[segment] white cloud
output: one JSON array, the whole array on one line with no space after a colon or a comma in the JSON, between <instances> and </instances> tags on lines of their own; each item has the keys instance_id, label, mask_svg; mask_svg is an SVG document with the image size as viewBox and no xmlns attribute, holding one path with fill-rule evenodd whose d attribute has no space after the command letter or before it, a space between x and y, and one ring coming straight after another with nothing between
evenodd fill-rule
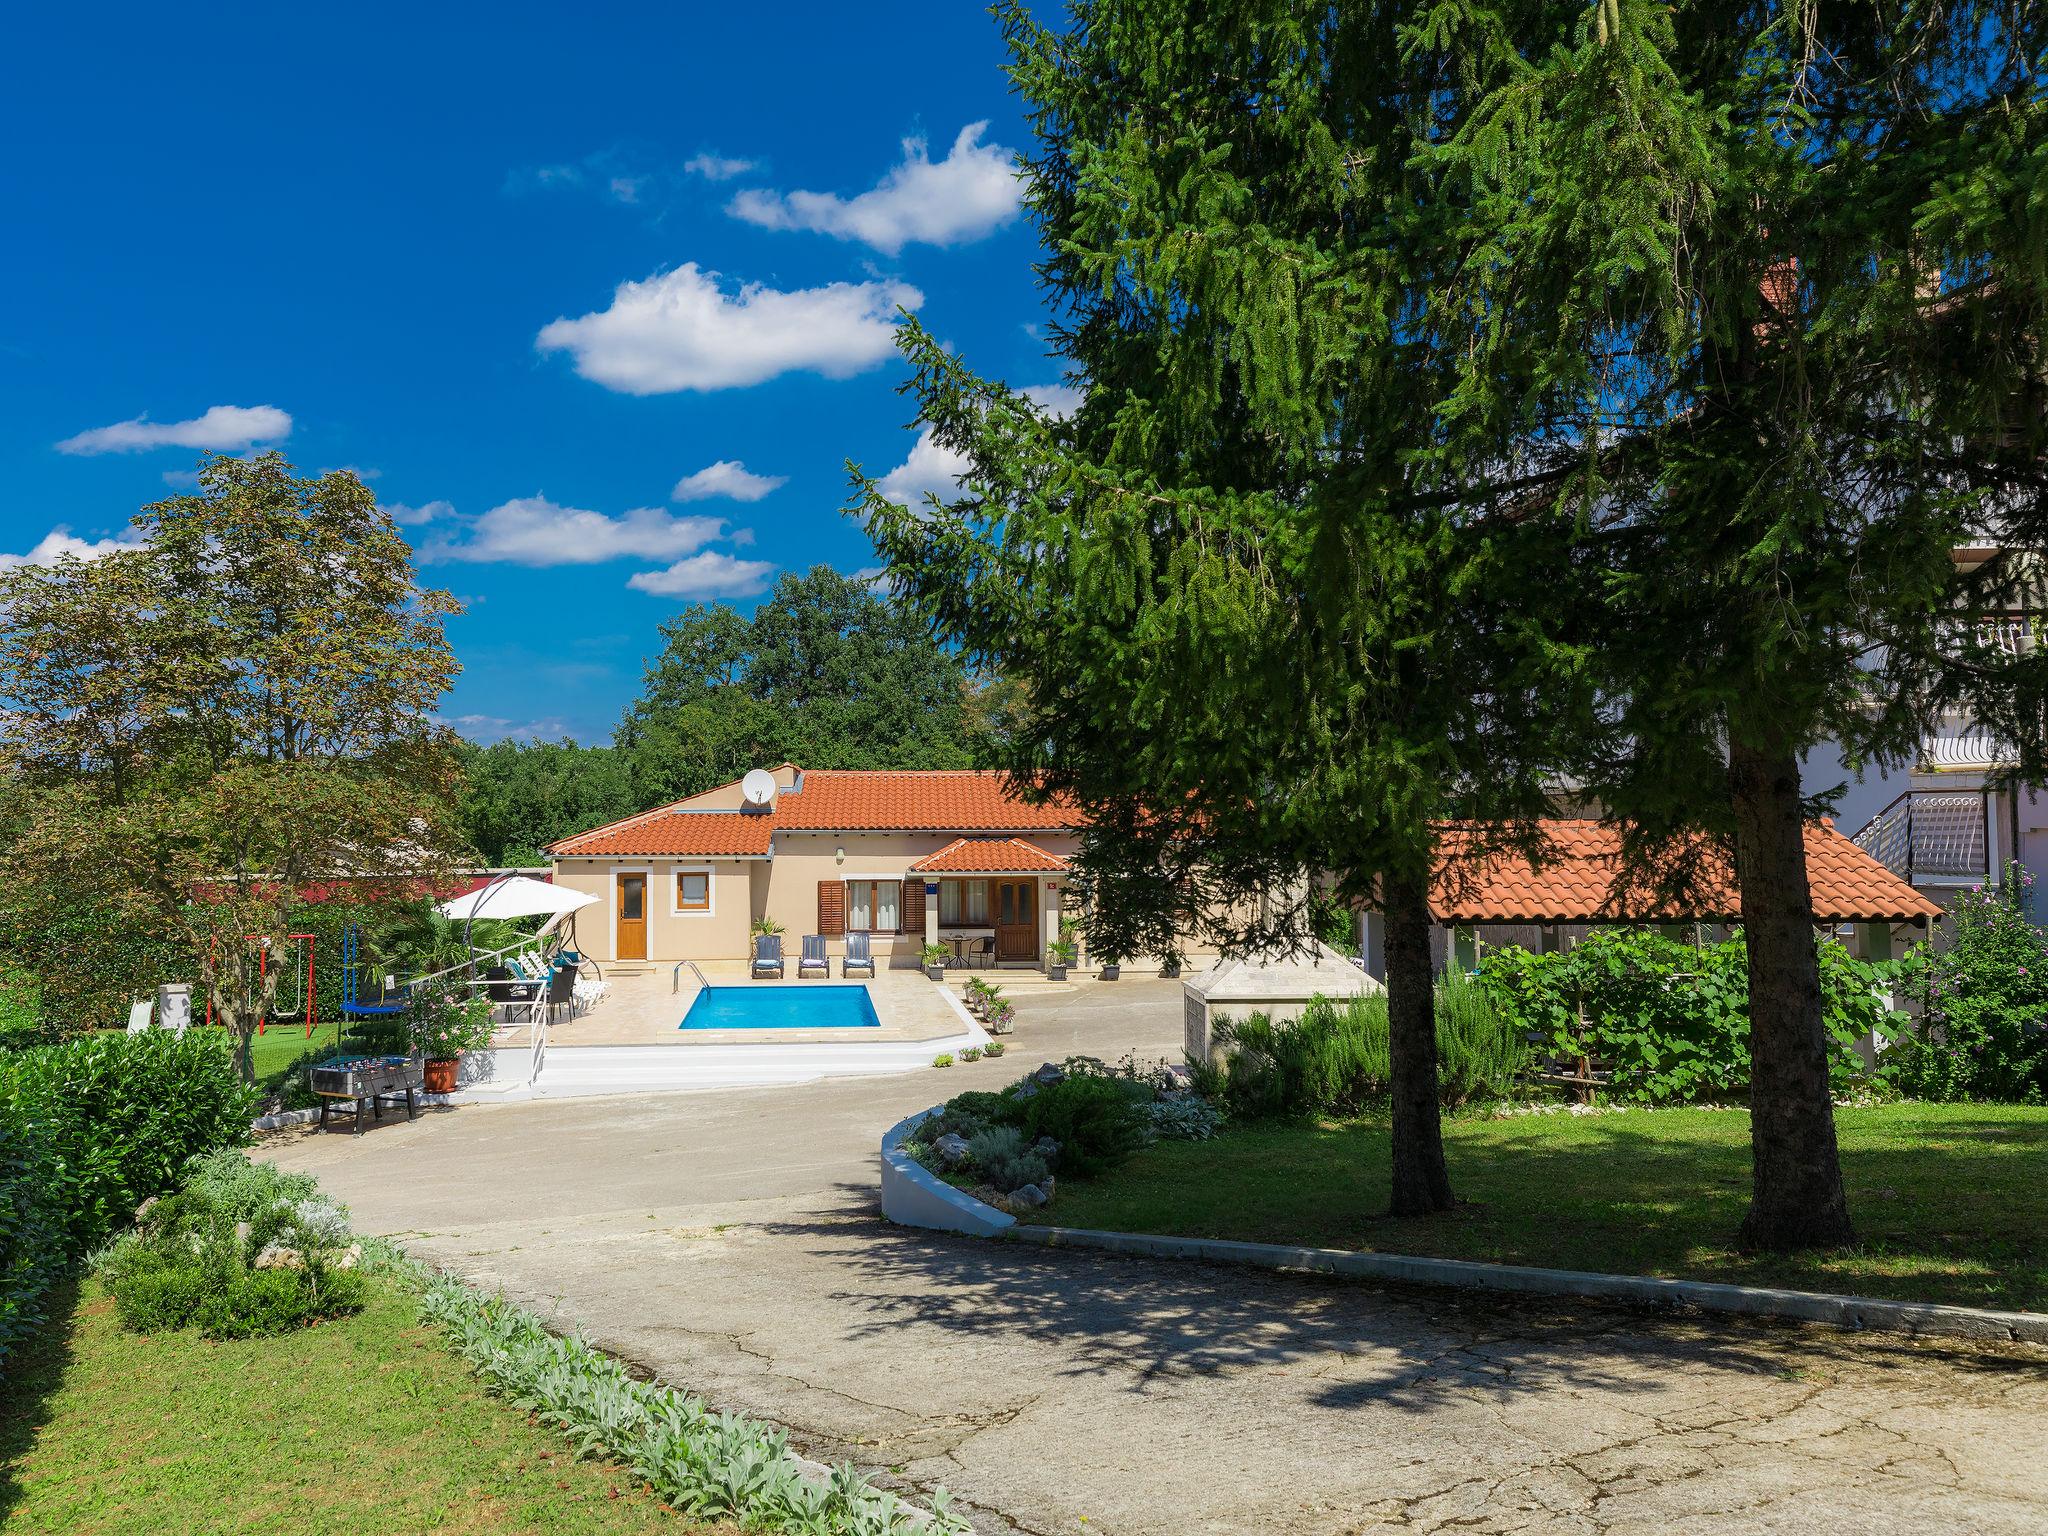
<instances>
[{"instance_id":1,"label":"white cloud","mask_svg":"<svg viewBox=\"0 0 2048 1536\"><path fill-rule=\"evenodd\" d=\"M66 555L89 561L115 552L142 548L141 542L118 538L110 538L90 541L74 537L65 526L60 525L42 538L30 551L23 555L0 553L0 569L51 565Z\"/></svg>"},{"instance_id":2,"label":"white cloud","mask_svg":"<svg viewBox=\"0 0 2048 1536\"><path fill-rule=\"evenodd\" d=\"M873 188L848 199L829 193L795 191L784 194L752 189L739 193L727 207L735 217L769 229L803 229L861 242L892 256L913 241L942 247L985 236L1014 217L1021 206L1020 187L1008 149L978 142L988 123L979 121L962 128L945 160L931 162L926 140L914 137L903 140L904 159Z\"/></svg>"},{"instance_id":3,"label":"white cloud","mask_svg":"<svg viewBox=\"0 0 2048 1536\"><path fill-rule=\"evenodd\" d=\"M877 489L886 498L906 506L923 505L928 494L936 495L942 502L954 500L960 493L959 479L970 468L967 456L935 442L932 429L928 426L921 430L906 460L877 482Z\"/></svg>"},{"instance_id":4,"label":"white cloud","mask_svg":"<svg viewBox=\"0 0 2048 1536\"><path fill-rule=\"evenodd\" d=\"M422 559L512 563L537 567L602 563L619 558L672 559L695 552L724 533L724 520L708 517L676 516L658 508L635 508L618 517L558 505L541 496L514 499L490 509L469 524L461 537L447 537L423 552Z\"/></svg>"},{"instance_id":5,"label":"white cloud","mask_svg":"<svg viewBox=\"0 0 2048 1536\"><path fill-rule=\"evenodd\" d=\"M922 506L928 493L937 496L941 502L951 502L963 493L959 478L970 468L966 455L938 444L929 425L921 429L906 460L877 482L877 489L884 497L905 506ZM1056 418L1066 417L1079 407L1083 392L1062 383L1026 387L1021 393Z\"/></svg>"},{"instance_id":6,"label":"white cloud","mask_svg":"<svg viewBox=\"0 0 2048 1536\"><path fill-rule=\"evenodd\" d=\"M536 343L540 352L569 351L579 375L617 391L640 395L690 390L703 391L756 384L786 372L804 370L842 379L879 364L894 351L894 311L922 304L924 294L910 285L885 280L785 291L750 283L729 296L716 275L692 263L645 280L619 284L609 308L573 319L559 318L540 330Z\"/></svg>"},{"instance_id":7,"label":"white cloud","mask_svg":"<svg viewBox=\"0 0 2048 1536\"><path fill-rule=\"evenodd\" d=\"M771 562L742 560L718 551L706 551L676 562L663 570L636 573L626 582L629 588L659 596L701 598L743 596L762 590L766 577L774 568Z\"/></svg>"},{"instance_id":8,"label":"white cloud","mask_svg":"<svg viewBox=\"0 0 2048 1536\"><path fill-rule=\"evenodd\" d=\"M685 172L699 175L712 182L722 182L744 174L757 168L758 162L751 159L727 157L708 151L702 151L683 163Z\"/></svg>"},{"instance_id":9,"label":"white cloud","mask_svg":"<svg viewBox=\"0 0 2048 1536\"><path fill-rule=\"evenodd\" d=\"M290 435L293 424L290 414L273 406L244 407L219 405L210 408L201 416L187 421L156 423L141 417L82 432L55 445L59 452L77 455L143 451L163 447L178 447L220 452L246 448L256 443L280 440Z\"/></svg>"},{"instance_id":10,"label":"white cloud","mask_svg":"<svg viewBox=\"0 0 2048 1536\"><path fill-rule=\"evenodd\" d=\"M488 744L497 740L514 739L529 741L557 741L574 736L569 723L560 717L551 716L527 721L479 713L436 716L437 722L480 744Z\"/></svg>"},{"instance_id":11,"label":"white cloud","mask_svg":"<svg viewBox=\"0 0 2048 1536\"><path fill-rule=\"evenodd\" d=\"M449 501L437 499L422 504L412 505L396 502L381 502L381 508L400 526L417 526L437 522L447 523L455 516L455 510Z\"/></svg>"},{"instance_id":12,"label":"white cloud","mask_svg":"<svg viewBox=\"0 0 2048 1536\"><path fill-rule=\"evenodd\" d=\"M746 503L757 502L787 483L787 476L765 476L749 472L740 460L721 460L680 479L672 490L671 501L681 503L718 498L725 498Z\"/></svg>"},{"instance_id":13,"label":"white cloud","mask_svg":"<svg viewBox=\"0 0 2048 1536\"><path fill-rule=\"evenodd\" d=\"M196 490L200 484L199 473L195 470L180 469L163 471L161 477L162 481L166 486L176 490L189 491Z\"/></svg>"}]
</instances>

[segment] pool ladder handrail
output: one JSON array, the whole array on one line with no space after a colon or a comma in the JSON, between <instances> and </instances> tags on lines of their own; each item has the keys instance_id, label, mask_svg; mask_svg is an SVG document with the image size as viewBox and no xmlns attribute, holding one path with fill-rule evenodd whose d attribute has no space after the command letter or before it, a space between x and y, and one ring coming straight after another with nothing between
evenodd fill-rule
<instances>
[{"instance_id":1,"label":"pool ladder handrail","mask_svg":"<svg viewBox=\"0 0 2048 1536\"><path fill-rule=\"evenodd\" d=\"M677 962L672 970L672 994L679 993L680 971L687 966L695 975L701 989L709 990L710 984L694 961L684 960Z\"/></svg>"}]
</instances>

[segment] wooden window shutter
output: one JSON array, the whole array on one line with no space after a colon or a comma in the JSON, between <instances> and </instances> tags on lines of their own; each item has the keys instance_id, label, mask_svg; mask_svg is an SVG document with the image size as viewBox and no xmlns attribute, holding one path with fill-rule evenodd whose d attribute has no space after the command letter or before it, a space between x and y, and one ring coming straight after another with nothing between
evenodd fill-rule
<instances>
[{"instance_id":1,"label":"wooden window shutter","mask_svg":"<svg viewBox=\"0 0 2048 1536\"><path fill-rule=\"evenodd\" d=\"M925 928L925 884L921 877L913 876L903 881L899 903L900 923L899 932L922 935Z\"/></svg>"},{"instance_id":2,"label":"wooden window shutter","mask_svg":"<svg viewBox=\"0 0 2048 1536\"><path fill-rule=\"evenodd\" d=\"M844 882L839 880L821 880L818 884L818 931L821 936L838 937L845 935L846 909L846 895Z\"/></svg>"}]
</instances>

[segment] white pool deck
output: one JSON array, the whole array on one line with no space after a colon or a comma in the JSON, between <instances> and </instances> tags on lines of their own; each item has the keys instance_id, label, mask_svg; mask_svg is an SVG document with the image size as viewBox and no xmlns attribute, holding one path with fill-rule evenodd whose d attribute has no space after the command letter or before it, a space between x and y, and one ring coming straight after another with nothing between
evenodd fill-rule
<instances>
[{"instance_id":1,"label":"white pool deck","mask_svg":"<svg viewBox=\"0 0 2048 1536\"><path fill-rule=\"evenodd\" d=\"M457 1098L476 1101L534 1097L582 1097L639 1092L669 1092L811 1081L822 1078L896 1073L929 1068L935 1056L987 1043L988 1038L951 991L917 971L879 969L874 981L795 977L793 959L786 980L751 981L744 961L699 963L710 985L785 989L866 986L880 1026L856 1029L682 1030L679 1024L700 988L688 967L677 980L668 967L652 972L607 975L608 989L596 1006L551 1025L541 1071L531 1077L531 1044L524 1028L501 1031L500 1048L489 1053L490 1077L467 1086Z\"/></svg>"}]
</instances>

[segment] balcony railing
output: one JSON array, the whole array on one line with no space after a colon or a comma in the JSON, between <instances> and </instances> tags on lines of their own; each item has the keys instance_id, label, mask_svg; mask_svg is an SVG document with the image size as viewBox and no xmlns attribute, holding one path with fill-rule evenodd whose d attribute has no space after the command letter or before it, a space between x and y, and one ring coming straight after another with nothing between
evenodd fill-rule
<instances>
[{"instance_id":1,"label":"balcony railing","mask_svg":"<svg viewBox=\"0 0 2048 1536\"><path fill-rule=\"evenodd\" d=\"M1899 877L1913 885L1954 885L1986 883L1990 878L1990 799L1980 791L1912 790L1901 794L1855 833L1853 840Z\"/></svg>"}]
</instances>

